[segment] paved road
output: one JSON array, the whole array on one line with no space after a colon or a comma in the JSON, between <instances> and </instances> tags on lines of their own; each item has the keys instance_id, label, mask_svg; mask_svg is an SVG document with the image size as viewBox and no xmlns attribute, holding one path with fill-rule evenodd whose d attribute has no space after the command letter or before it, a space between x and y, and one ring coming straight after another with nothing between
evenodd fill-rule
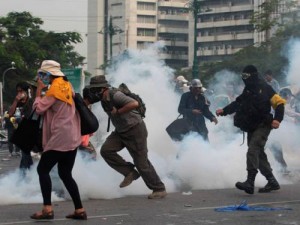
<instances>
[{"instance_id":1,"label":"paved road","mask_svg":"<svg viewBox=\"0 0 300 225\"><path fill-rule=\"evenodd\" d=\"M240 225L260 224L265 225L275 225L280 224L285 225L289 224L294 225L298 225L300 220L299 209L300 211L300 201L299 196L300 184L294 185L283 186L281 190L275 193L248 195L234 189L193 191L191 195L183 195L180 193L173 193L168 195L166 199L160 200L149 200L142 196L127 197L110 200L93 200L85 201L84 205L88 213L88 221L76 222L76 224L89 224L94 225L98 224L113 225L119 224L124 225L174 225L197 224ZM15 224L41 224L28 219L29 215L40 208L40 204L27 204L25 205L16 205L0 206L1 214L0 225ZM293 209L291 210L265 211L246 211L224 212L217 212L213 209L217 207L239 204L243 200L247 200L251 206L278 207L284 207ZM68 201L55 203L55 220L50 224L75 224L75 222L65 219L64 216L69 213L72 207L72 203Z\"/></svg>"},{"instance_id":2,"label":"paved road","mask_svg":"<svg viewBox=\"0 0 300 225\"><path fill-rule=\"evenodd\" d=\"M145 195L140 195L108 200L92 200L84 201L84 206L88 213L88 221L71 221L64 218L66 214L70 213L73 207L71 201L58 202L54 202L55 218L50 224L82 224L97 225L101 224L110 225L175 225L198 224L209 225L213 224L224 225L248 225L252 224L265 225L300 225L300 185L299 181L291 185L283 185L281 190L273 193L248 195L238 190L234 189L204 190L194 190L189 195L181 193L170 193L165 199L159 200L148 200ZM45 222L37 222L29 219L29 215L41 208L41 204L19 204L17 205L0 205L0 225L35 224L45 224ZM215 208L232 205L240 204L243 200L247 201L249 206L262 206L270 208L276 208L280 207L289 208L292 210L262 211L245 211L223 212L216 212ZM1 173L3 177L8 172L18 166L19 160L17 157L9 161L0 161ZM7 155L7 150L0 148L0 158Z\"/></svg>"}]
</instances>

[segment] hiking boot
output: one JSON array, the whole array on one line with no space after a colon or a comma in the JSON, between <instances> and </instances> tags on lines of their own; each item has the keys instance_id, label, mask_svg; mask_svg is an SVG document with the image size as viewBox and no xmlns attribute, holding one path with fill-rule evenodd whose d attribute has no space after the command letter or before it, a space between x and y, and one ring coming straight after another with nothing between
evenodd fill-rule
<instances>
[{"instance_id":1,"label":"hiking boot","mask_svg":"<svg viewBox=\"0 0 300 225\"><path fill-rule=\"evenodd\" d=\"M249 182L247 179L245 182L238 182L235 184L236 188L237 188L244 191L248 194L254 194L254 184Z\"/></svg>"},{"instance_id":2,"label":"hiking boot","mask_svg":"<svg viewBox=\"0 0 300 225\"><path fill-rule=\"evenodd\" d=\"M140 177L140 174L135 170L134 170L131 172L126 176L125 176L124 180L120 183L119 187L122 188L123 188L131 184L132 182Z\"/></svg>"},{"instance_id":3,"label":"hiking boot","mask_svg":"<svg viewBox=\"0 0 300 225\"><path fill-rule=\"evenodd\" d=\"M273 178L270 178L269 177L268 182L265 186L265 187L259 189L258 192L261 193L267 193L275 190L279 190L280 189L280 185L279 184L275 178L276 177L271 177Z\"/></svg>"},{"instance_id":4,"label":"hiking boot","mask_svg":"<svg viewBox=\"0 0 300 225\"><path fill-rule=\"evenodd\" d=\"M257 172L258 171L253 170L249 170L248 173L247 180L244 182L238 182L235 184L236 188L237 188L244 191L248 194L254 194L254 185L255 179Z\"/></svg>"},{"instance_id":5,"label":"hiking boot","mask_svg":"<svg viewBox=\"0 0 300 225\"><path fill-rule=\"evenodd\" d=\"M163 191L153 191L149 196L148 194L148 199L159 199L163 198L167 196L167 194L166 190L161 190Z\"/></svg>"}]
</instances>

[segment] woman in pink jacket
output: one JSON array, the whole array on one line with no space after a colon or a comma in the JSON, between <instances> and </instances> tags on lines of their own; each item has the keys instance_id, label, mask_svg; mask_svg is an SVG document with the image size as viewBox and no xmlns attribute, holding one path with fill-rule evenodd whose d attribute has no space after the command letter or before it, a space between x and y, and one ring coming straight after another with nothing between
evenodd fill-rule
<instances>
[{"instance_id":1,"label":"woman in pink jacket","mask_svg":"<svg viewBox=\"0 0 300 225\"><path fill-rule=\"evenodd\" d=\"M60 64L52 60L44 60L38 72L39 74L36 98L33 106L36 110L37 114L43 115L43 152L37 168L43 200L43 210L30 216L34 219L38 220L53 219L54 215L51 199L52 186L51 182L50 173L51 169L57 164L59 177L61 178L73 201L76 210L71 214L66 216L66 218L73 219L86 220L87 216L82 204L77 184L72 176L72 170L74 165L77 149L81 142L80 123L80 118L75 108L73 97L74 94L72 86L60 69ZM44 97L41 97L42 90L45 86L47 78L51 85Z\"/></svg>"}]
</instances>

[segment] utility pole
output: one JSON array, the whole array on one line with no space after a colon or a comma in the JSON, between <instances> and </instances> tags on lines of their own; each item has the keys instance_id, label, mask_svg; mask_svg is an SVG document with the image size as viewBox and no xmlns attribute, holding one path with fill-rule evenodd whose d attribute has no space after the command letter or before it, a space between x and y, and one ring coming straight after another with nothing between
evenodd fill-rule
<instances>
[{"instance_id":1,"label":"utility pole","mask_svg":"<svg viewBox=\"0 0 300 225\"><path fill-rule=\"evenodd\" d=\"M110 45L110 60L112 60L113 53L112 52L112 47L113 45L112 40L114 35L121 33L123 33L123 30L117 26L114 26L112 20L112 16L110 16L109 24L107 28L106 26L99 32L97 33L103 34L107 34L109 35Z\"/></svg>"},{"instance_id":2,"label":"utility pole","mask_svg":"<svg viewBox=\"0 0 300 225\"><path fill-rule=\"evenodd\" d=\"M193 58L192 75L193 79L199 78L199 63L197 57L197 21L198 15L200 12L200 0L191 0L189 3L189 11L191 11L193 15L194 21L194 41L193 45L194 51Z\"/></svg>"}]
</instances>

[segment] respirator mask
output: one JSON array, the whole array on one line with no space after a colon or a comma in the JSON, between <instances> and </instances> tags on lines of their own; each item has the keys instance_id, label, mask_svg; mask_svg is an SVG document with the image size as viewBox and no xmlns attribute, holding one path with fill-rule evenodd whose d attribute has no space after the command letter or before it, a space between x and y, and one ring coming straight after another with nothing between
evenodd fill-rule
<instances>
[{"instance_id":1,"label":"respirator mask","mask_svg":"<svg viewBox=\"0 0 300 225\"><path fill-rule=\"evenodd\" d=\"M50 75L53 75L49 72L45 72L39 71L38 74L38 76L46 86L49 85L50 81Z\"/></svg>"},{"instance_id":2,"label":"respirator mask","mask_svg":"<svg viewBox=\"0 0 300 225\"><path fill-rule=\"evenodd\" d=\"M101 100L103 97L103 93L102 88L87 88L86 86L83 90L83 95L84 99L87 99L91 104L101 101Z\"/></svg>"}]
</instances>

